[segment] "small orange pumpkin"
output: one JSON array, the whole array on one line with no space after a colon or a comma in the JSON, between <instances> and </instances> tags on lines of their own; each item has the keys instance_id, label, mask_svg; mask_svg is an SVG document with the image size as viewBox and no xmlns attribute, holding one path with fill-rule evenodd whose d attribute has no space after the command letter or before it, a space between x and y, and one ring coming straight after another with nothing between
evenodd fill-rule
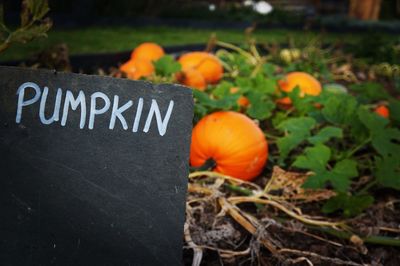
<instances>
[{"instance_id":1,"label":"small orange pumpkin","mask_svg":"<svg viewBox=\"0 0 400 266\"><path fill-rule=\"evenodd\" d=\"M182 67L182 70L185 71L189 69L194 69L200 72L203 77L207 83L213 84L218 82L222 78L223 72L223 68L221 63L217 57L212 54L205 52L191 52L183 55L178 60Z\"/></svg>"},{"instance_id":2,"label":"small orange pumpkin","mask_svg":"<svg viewBox=\"0 0 400 266\"><path fill-rule=\"evenodd\" d=\"M127 62L121 65L119 69L126 74L129 79L133 79L136 80L142 78L140 77L145 77L149 76L154 73L155 70L153 65L150 60L140 59L132 60L132 59Z\"/></svg>"},{"instance_id":3,"label":"small orange pumpkin","mask_svg":"<svg viewBox=\"0 0 400 266\"><path fill-rule=\"evenodd\" d=\"M300 89L300 96L309 95L316 96L320 94L322 90L322 87L319 81L309 74L304 72L292 72L287 74L284 79L278 82L281 90L285 92L291 92L297 85ZM286 105L291 105L291 100L289 97L285 97L277 100L277 104L278 103Z\"/></svg>"},{"instance_id":4,"label":"small orange pumpkin","mask_svg":"<svg viewBox=\"0 0 400 266\"><path fill-rule=\"evenodd\" d=\"M268 156L268 145L263 133L259 127L249 118L241 113L230 111L219 111L203 117L193 129L190 156L190 162L192 166L197 167L204 165L207 160L211 159L215 161L216 165L214 171L244 180L252 180L261 173L266 163Z\"/></svg>"},{"instance_id":5,"label":"small orange pumpkin","mask_svg":"<svg viewBox=\"0 0 400 266\"><path fill-rule=\"evenodd\" d=\"M141 44L134 49L131 54L131 59L136 60L140 59L144 59L150 61L150 62L155 61L161 58L165 53L162 47L155 43L147 42Z\"/></svg>"},{"instance_id":6,"label":"small orange pumpkin","mask_svg":"<svg viewBox=\"0 0 400 266\"><path fill-rule=\"evenodd\" d=\"M382 117L387 118L389 118L390 114L390 113L389 109L385 106L383 105L381 105L379 106L373 111Z\"/></svg>"}]
</instances>

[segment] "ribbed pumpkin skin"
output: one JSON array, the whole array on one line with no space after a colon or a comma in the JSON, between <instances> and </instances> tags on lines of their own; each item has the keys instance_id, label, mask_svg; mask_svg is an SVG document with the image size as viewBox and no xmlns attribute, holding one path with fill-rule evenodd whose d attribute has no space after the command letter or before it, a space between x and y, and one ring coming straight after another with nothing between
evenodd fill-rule
<instances>
[{"instance_id":1,"label":"ribbed pumpkin skin","mask_svg":"<svg viewBox=\"0 0 400 266\"><path fill-rule=\"evenodd\" d=\"M178 78L181 82L183 84L186 86L197 89L203 91L205 90L207 85L205 80L201 73L195 69L188 69L178 75Z\"/></svg>"},{"instance_id":2,"label":"ribbed pumpkin skin","mask_svg":"<svg viewBox=\"0 0 400 266\"><path fill-rule=\"evenodd\" d=\"M194 69L200 72L204 78L207 83L213 84L218 82L222 77L223 73L223 69L222 65L218 59L218 58L211 54L206 52L191 52L183 55L179 58L179 62L182 66L182 70L185 71L189 69Z\"/></svg>"},{"instance_id":3,"label":"ribbed pumpkin skin","mask_svg":"<svg viewBox=\"0 0 400 266\"><path fill-rule=\"evenodd\" d=\"M192 137L190 157L190 162L192 166L197 167L202 166L208 159L212 158L216 163L216 167L214 171L244 180L252 180L259 175L265 166L268 155L268 149L267 142L261 129L248 117L240 113L229 111L216 112L202 118L194 128L192 133Z\"/></svg>"}]
</instances>

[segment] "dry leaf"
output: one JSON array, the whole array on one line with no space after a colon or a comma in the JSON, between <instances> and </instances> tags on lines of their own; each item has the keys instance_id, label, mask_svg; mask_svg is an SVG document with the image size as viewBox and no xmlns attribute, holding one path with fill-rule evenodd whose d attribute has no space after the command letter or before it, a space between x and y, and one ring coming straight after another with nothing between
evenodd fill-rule
<instances>
[{"instance_id":1,"label":"dry leaf","mask_svg":"<svg viewBox=\"0 0 400 266\"><path fill-rule=\"evenodd\" d=\"M302 186L306 180L308 176L308 174L292 172L288 172L284 170L277 166L274 166L272 176L270 181L266 188L266 193L276 194L273 192L278 192L281 197L286 200L301 200L306 202L326 200L336 195L334 191L326 189L306 189L302 188Z\"/></svg>"}]
</instances>

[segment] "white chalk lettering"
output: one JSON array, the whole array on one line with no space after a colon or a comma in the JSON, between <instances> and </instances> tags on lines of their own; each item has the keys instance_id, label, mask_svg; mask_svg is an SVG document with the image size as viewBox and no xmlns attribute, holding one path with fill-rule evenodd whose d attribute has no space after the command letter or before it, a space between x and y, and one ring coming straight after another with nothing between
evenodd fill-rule
<instances>
[{"instance_id":1,"label":"white chalk lettering","mask_svg":"<svg viewBox=\"0 0 400 266\"><path fill-rule=\"evenodd\" d=\"M152 103L148 115L143 132L147 132L149 131L153 115L155 114L156 116L157 125L159 133L162 136L166 133L168 122L170 118L174 104L173 100L170 101L167 112L164 118L164 120L162 120L160 111L156 100L152 99Z\"/></svg>"},{"instance_id":2,"label":"white chalk lettering","mask_svg":"<svg viewBox=\"0 0 400 266\"><path fill-rule=\"evenodd\" d=\"M46 119L45 114L45 107L48 94L48 87L45 87L42 94L41 98L39 114L40 119L43 124L50 124L54 122L55 121L59 121L59 116L61 101L62 94L62 90L59 88L57 91L56 97L53 114L49 119Z\"/></svg>"},{"instance_id":3,"label":"white chalk lettering","mask_svg":"<svg viewBox=\"0 0 400 266\"><path fill-rule=\"evenodd\" d=\"M129 108L133 105L133 103L130 99L127 103L120 107L118 107L119 100L119 96L115 94L114 99L114 100L112 112L109 127L109 129L114 129L116 118L118 118L122 125L124 130L127 130L128 128L127 122L126 121L122 114L122 112L126 111Z\"/></svg>"},{"instance_id":4,"label":"white chalk lettering","mask_svg":"<svg viewBox=\"0 0 400 266\"><path fill-rule=\"evenodd\" d=\"M39 100L41 93L41 91L39 87L36 83L31 82L28 82L24 83L19 87L17 91L18 99L17 109L16 118L16 123L20 123L22 118L22 108L25 106L31 105L32 104ZM26 88L33 88L35 91L35 96L32 98L28 100L24 101L25 91Z\"/></svg>"},{"instance_id":5,"label":"white chalk lettering","mask_svg":"<svg viewBox=\"0 0 400 266\"><path fill-rule=\"evenodd\" d=\"M138 130L140 120L143 108L143 98L139 98L137 109L136 113L133 127L132 132L137 132Z\"/></svg>"},{"instance_id":6,"label":"white chalk lettering","mask_svg":"<svg viewBox=\"0 0 400 266\"><path fill-rule=\"evenodd\" d=\"M86 115L86 106L85 95L83 91L80 91L77 98L75 99L72 92L68 90L67 90L64 103L63 114L61 121L61 125L65 127L68 115L69 106L71 106L71 109L75 111L79 105L81 106L80 129L83 129L85 125Z\"/></svg>"},{"instance_id":7,"label":"white chalk lettering","mask_svg":"<svg viewBox=\"0 0 400 266\"><path fill-rule=\"evenodd\" d=\"M105 113L109 108L110 106L110 99L104 93L100 92L96 92L91 95L91 101L89 123L88 127L89 129L93 129L94 128L94 124L95 116L101 114ZM96 100L97 98L101 98L105 102L104 106L100 109L96 109Z\"/></svg>"},{"instance_id":8,"label":"white chalk lettering","mask_svg":"<svg viewBox=\"0 0 400 266\"><path fill-rule=\"evenodd\" d=\"M139 132L142 127L141 119L143 114L145 101L143 97L139 97L137 101L136 111L133 115L134 108L130 109L134 104L135 100L129 100L123 104L120 101L120 95L113 95L113 103L105 93L101 92L95 92L90 95L90 110L86 102L86 95L81 89L76 96L71 90L66 90L64 95L63 88L58 88L54 97L48 97L50 89L46 86L42 90L35 82L25 82L17 88L17 100L16 123L21 123L22 118L22 114L24 107L38 103L38 113L40 122L45 125L49 125L59 121L61 126L66 126L70 109L76 112L79 106L80 110L80 117L79 128L83 130L87 121L87 126L90 130L94 129L96 117L103 114L100 119L101 123L100 127L108 124L108 129L112 130L116 127L117 119L125 131L131 126L127 123L133 123L132 128L133 133ZM171 117L174 106L174 101L170 99L168 107L166 107L164 117L161 113L159 105L155 99L151 99L151 104L141 132L148 133L155 119L159 135L163 137L166 133L169 121ZM47 109L52 107L52 99L54 103L53 113ZM32 89L28 94L26 89ZM62 101L65 96L62 107Z\"/></svg>"}]
</instances>

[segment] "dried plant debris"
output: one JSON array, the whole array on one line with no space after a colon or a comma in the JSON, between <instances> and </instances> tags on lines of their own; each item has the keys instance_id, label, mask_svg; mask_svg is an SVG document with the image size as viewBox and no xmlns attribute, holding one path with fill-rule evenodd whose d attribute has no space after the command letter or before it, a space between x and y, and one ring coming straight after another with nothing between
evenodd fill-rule
<instances>
[{"instance_id":1,"label":"dried plant debris","mask_svg":"<svg viewBox=\"0 0 400 266\"><path fill-rule=\"evenodd\" d=\"M302 187L307 178L309 174L290 172L285 171L276 165L273 169L272 176L264 191L270 194L278 194L280 198L290 201L297 200L301 200L305 202L318 201L325 200L330 198L336 195L334 191L326 189L306 189Z\"/></svg>"},{"instance_id":2,"label":"dried plant debris","mask_svg":"<svg viewBox=\"0 0 400 266\"><path fill-rule=\"evenodd\" d=\"M184 263L190 265L354 265L399 265L400 258L396 257L395 247L389 247L381 254L375 250L376 244L400 246L398 218L393 216L398 213L399 202L386 201L386 205L375 207L389 210L390 215L379 222L384 215L368 221L376 222L376 230L366 231L366 228L373 228L373 224L363 223L362 216L349 220L341 220L317 217L306 214L302 207L321 201L325 201L336 194L326 189L309 191L301 187L308 175L292 172L288 172L278 167L274 167L272 175L264 188L259 185L212 172L195 172L190 174L187 204L187 217L185 227L185 255L192 258ZM377 233L387 233L398 238L378 238ZM370 247L367 243L375 243ZM377 211L371 210L371 214Z\"/></svg>"}]
</instances>

